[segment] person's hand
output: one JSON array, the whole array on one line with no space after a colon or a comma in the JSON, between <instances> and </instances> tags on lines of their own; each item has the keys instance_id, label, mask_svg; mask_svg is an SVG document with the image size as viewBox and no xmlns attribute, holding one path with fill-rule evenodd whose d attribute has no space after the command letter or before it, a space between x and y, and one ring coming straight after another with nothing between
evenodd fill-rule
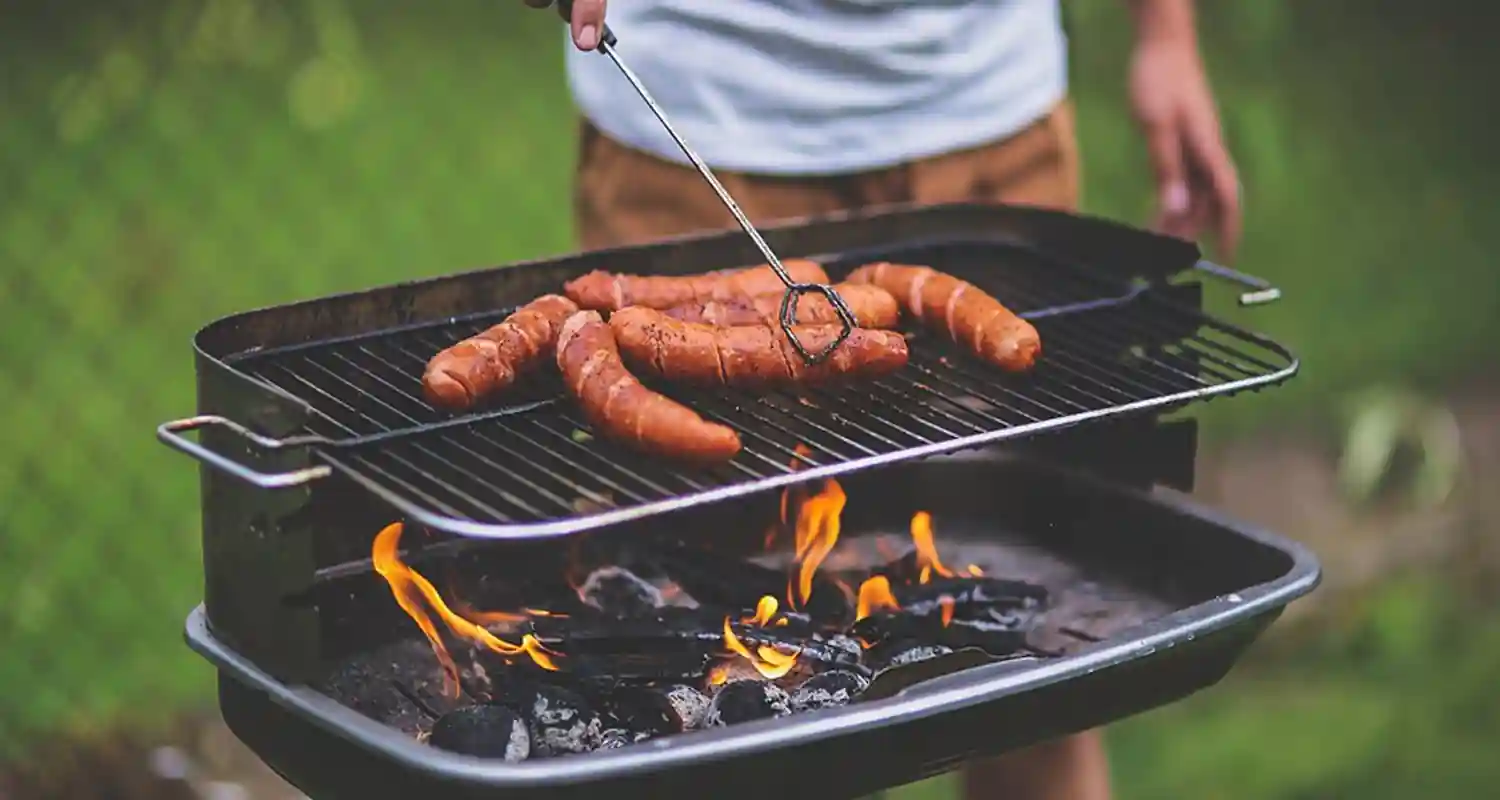
<instances>
[{"instance_id":1,"label":"person's hand","mask_svg":"<svg viewBox=\"0 0 1500 800\"><path fill-rule=\"evenodd\" d=\"M588 51L596 49L600 41L605 19L607 0L573 0L570 23L572 39L580 50ZM553 5L553 0L523 0L525 4L533 8L545 9Z\"/></svg>"},{"instance_id":2,"label":"person's hand","mask_svg":"<svg viewBox=\"0 0 1500 800\"><path fill-rule=\"evenodd\" d=\"M1134 112L1145 136L1156 177L1158 193L1157 228L1167 235L1194 240L1209 228L1215 233L1220 259L1232 260L1241 235L1241 196L1237 171L1224 143L1212 95L1199 53L1193 44L1168 41L1143 41L1136 46L1130 70L1130 94Z\"/></svg>"}]
</instances>

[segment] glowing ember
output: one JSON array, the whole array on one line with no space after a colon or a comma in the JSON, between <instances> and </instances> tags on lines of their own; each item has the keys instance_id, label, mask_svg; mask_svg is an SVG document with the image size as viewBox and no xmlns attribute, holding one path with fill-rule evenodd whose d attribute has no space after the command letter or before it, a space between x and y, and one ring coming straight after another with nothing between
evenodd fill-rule
<instances>
[{"instance_id":1,"label":"glowing ember","mask_svg":"<svg viewBox=\"0 0 1500 800\"><path fill-rule=\"evenodd\" d=\"M946 578L954 577L954 573L943 565L939 557L935 543L930 512L920 511L913 516L910 527L912 539L917 551L918 562L922 568L920 578L921 583L928 583L933 573Z\"/></svg>"},{"instance_id":2,"label":"glowing ember","mask_svg":"<svg viewBox=\"0 0 1500 800\"><path fill-rule=\"evenodd\" d=\"M856 606L856 621L861 620L880 610L899 610L899 605L891 590L889 579L884 576L878 575L865 580L861 585L858 592Z\"/></svg>"},{"instance_id":3,"label":"glowing ember","mask_svg":"<svg viewBox=\"0 0 1500 800\"><path fill-rule=\"evenodd\" d=\"M948 627L954 617L955 607L955 601L953 597L945 595L939 598L939 602L941 613L941 623L943 627Z\"/></svg>"},{"instance_id":4,"label":"glowing ember","mask_svg":"<svg viewBox=\"0 0 1500 800\"><path fill-rule=\"evenodd\" d=\"M423 608L424 603L454 634L478 643L503 656L528 655L539 667L556 672L555 654L547 650L530 634L524 635L520 644L513 644L498 637L477 623L453 612L428 580L400 560L398 546L404 526L398 522L388 526L376 536L372 551L372 558L376 572L386 580L400 606L415 622L430 642L444 672L446 690L454 697L459 696L458 670L446 648L431 618Z\"/></svg>"}]
</instances>

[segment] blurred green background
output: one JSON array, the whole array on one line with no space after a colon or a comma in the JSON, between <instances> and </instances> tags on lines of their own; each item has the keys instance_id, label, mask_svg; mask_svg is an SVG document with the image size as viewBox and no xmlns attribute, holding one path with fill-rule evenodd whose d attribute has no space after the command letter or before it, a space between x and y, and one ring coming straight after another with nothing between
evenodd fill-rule
<instances>
[{"instance_id":1,"label":"blurred green background","mask_svg":"<svg viewBox=\"0 0 1500 800\"><path fill-rule=\"evenodd\" d=\"M179 720L212 706L211 671L180 643L181 619L201 597L196 469L154 442L152 426L194 409L189 335L210 318L251 307L569 250L573 118L561 71L562 34L554 19L503 0L360 3L337 0L24 0L0 8L0 392L7 410L0 455L0 772L47 770L104 741L170 741ZM1119 725L1110 739L1121 798L1408 797L1425 786L1443 797L1491 797L1500 780L1500 624L1480 550L1496 540L1495 517L1468 513L1464 493L1496 478L1473 443L1432 454L1400 484L1389 455L1420 420L1451 419L1454 402L1495 418L1500 295L1495 278L1499 161L1490 150L1500 55L1490 42L1500 7L1458 0L1239 0L1202 4L1203 44L1245 188L1248 233L1239 265L1282 286L1283 302L1248 313L1218 295L1220 311L1288 342L1304 359L1303 373L1284 389L1207 408L1209 450L1230 454L1247 442L1310 453L1340 487L1340 514L1362 520L1336 552L1376 552L1390 523L1430 507L1463 515L1461 552L1320 594L1321 612L1287 624L1224 684L1200 697ZM1143 149L1128 118L1122 84L1130 31L1119 0L1068 1L1089 211L1143 223L1152 203ZM1283 533L1324 536L1315 513ZM906 790L910 797L942 797L943 780Z\"/></svg>"}]
</instances>

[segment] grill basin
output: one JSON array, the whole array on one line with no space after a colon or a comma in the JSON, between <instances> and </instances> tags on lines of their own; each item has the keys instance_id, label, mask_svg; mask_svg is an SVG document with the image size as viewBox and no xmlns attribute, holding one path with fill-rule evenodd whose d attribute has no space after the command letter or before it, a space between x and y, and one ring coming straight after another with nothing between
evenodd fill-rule
<instances>
[{"instance_id":1,"label":"grill basin","mask_svg":"<svg viewBox=\"0 0 1500 800\"><path fill-rule=\"evenodd\" d=\"M229 727L284 777L315 798L408 794L453 797L510 797L545 791L548 797L763 797L768 781L793 783L801 796L854 797L942 772L965 760L1005 751L1107 722L1181 698L1220 679L1247 645L1295 598L1314 588L1319 569L1309 552L1278 537L1223 520L1169 493L1149 494L1108 482L997 455L945 457L861 473L843 481L849 497L845 531L901 531L913 510L931 510L942 546L986 545L1015 557L994 570L997 577L1036 577L1073 604L1044 627L1063 656L978 666L919 682L891 696L838 709L661 739L615 751L518 764L472 759L435 750L299 684L279 681L216 639L201 609L189 619L188 642L220 669L220 704ZM674 512L652 522L659 535L714 530L728 542L753 541L776 501L773 496ZM487 545L500 565L510 546Z\"/></svg>"}]
</instances>

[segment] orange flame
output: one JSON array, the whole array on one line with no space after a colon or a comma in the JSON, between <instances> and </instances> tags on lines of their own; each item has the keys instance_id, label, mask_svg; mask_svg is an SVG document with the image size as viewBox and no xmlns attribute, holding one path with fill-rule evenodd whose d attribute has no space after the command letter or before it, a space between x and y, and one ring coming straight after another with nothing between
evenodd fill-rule
<instances>
[{"instance_id":1,"label":"orange flame","mask_svg":"<svg viewBox=\"0 0 1500 800\"><path fill-rule=\"evenodd\" d=\"M748 660L765 679L775 679L785 676L796 666L798 652L789 653L769 646L759 646L752 652L733 632L730 619L726 616L723 626L724 641L730 651ZM764 626L774 618L779 604L774 597L766 595L758 602L756 615L742 620L745 624ZM710 673L709 679L710 685L718 685L728 680L728 668L721 668Z\"/></svg>"},{"instance_id":2,"label":"orange flame","mask_svg":"<svg viewBox=\"0 0 1500 800\"><path fill-rule=\"evenodd\" d=\"M787 526L789 512L794 492L799 505L806 493L805 487L798 485L793 485L783 490L780 497L778 523L769 527L766 532L763 544L765 550L772 550L779 535ZM789 462L788 469L794 472L804 467L803 458L809 458L812 454L811 448L799 442L794 448L794 456Z\"/></svg>"},{"instance_id":3,"label":"orange flame","mask_svg":"<svg viewBox=\"0 0 1500 800\"><path fill-rule=\"evenodd\" d=\"M955 611L955 598L945 595L939 598L939 602L941 613L941 623L943 627L948 627L953 619Z\"/></svg>"},{"instance_id":4,"label":"orange flame","mask_svg":"<svg viewBox=\"0 0 1500 800\"><path fill-rule=\"evenodd\" d=\"M829 479L818 494L807 499L798 510L795 533L797 571L795 590L789 585L788 590L789 602L794 607L805 606L812 592L813 579L820 565L837 543L839 537L841 513L847 502L847 497L837 481Z\"/></svg>"},{"instance_id":5,"label":"orange flame","mask_svg":"<svg viewBox=\"0 0 1500 800\"><path fill-rule=\"evenodd\" d=\"M933 573L946 578L954 577L954 573L943 565L939 557L935 543L930 512L919 511L912 518L910 528L912 539L917 551L918 562L922 568L919 580L924 584L929 582Z\"/></svg>"},{"instance_id":6,"label":"orange flame","mask_svg":"<svg viewBox=\"0 0 1500 800\"><path fill-rule=\"evenodd\" d=\"M878 575L867 579L860 586L857 597L856 608L856 621L864 619L879 610L899 610L899 604L891 590L891 586L888 578L882 575Z\"/></svg>"},{"instance_id":7,"label":"orange flame","mask_svg":"<svg viewBox=\"0 0 1500 800\"><path fill-rule=\"evenodd\" d=\"M764 626L771 622L779 608L779 604L775 597L766 594L758 602L756 612L754 616L742 619L745 624Z\"/></svg>"},{"instance_id":8,"label":"orange flame","mask_svg":"<svg viewBox=\"0 0 1500 800\"><path fill-rule=\"evenodd\" d=\"M458 669L446 648L436 627L423 607L423 601L452 632L459 636L478 643L503 656L528 655L539 667L556 672L555 654L547 650L532 634L525 634L520 644L512 644L498 637L480 625L453 612L426 578L402 562L399 556L399 542L404 526L398 522L386 527L376 536L372 551L372 558L376 572L386 580L400 606L413 620L429 641L444 672L446 691L456 698L460 692Z\"/></svg>"}]
</instances>

